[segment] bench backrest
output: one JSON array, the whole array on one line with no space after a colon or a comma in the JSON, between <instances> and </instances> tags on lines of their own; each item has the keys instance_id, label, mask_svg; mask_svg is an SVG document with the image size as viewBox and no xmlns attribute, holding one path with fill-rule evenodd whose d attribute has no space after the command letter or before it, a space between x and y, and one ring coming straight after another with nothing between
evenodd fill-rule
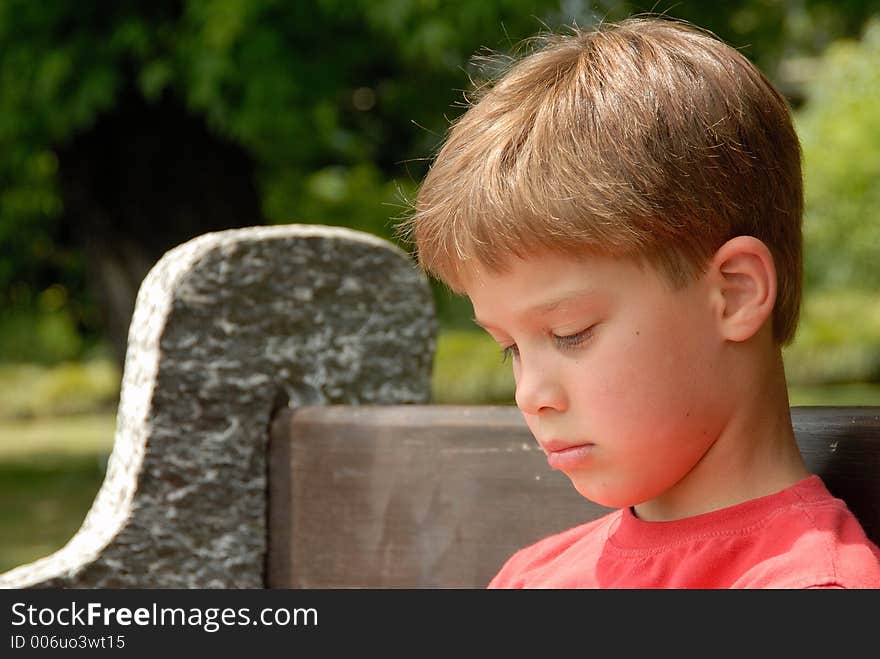
<instances>
[{"instance_id":1,"label":"bench backrest","mask_svg":"<svg viewBox=\"0 0 880 659\"><path fill-rule=\"evenodd\" d=\"M590 520L610 511L581 498L564 475L550 469L517 410L509 407L399 406L377 407L309 407L280 415L273 424L269 458L269 528L268 587L291 588L376 587L484 587L513 551L550 534ZM820 475L833 493L847 502L876 543L880 538L880 408L792 407L792 418L797 439L809 469Z\"/></svg>"}]
</instances>

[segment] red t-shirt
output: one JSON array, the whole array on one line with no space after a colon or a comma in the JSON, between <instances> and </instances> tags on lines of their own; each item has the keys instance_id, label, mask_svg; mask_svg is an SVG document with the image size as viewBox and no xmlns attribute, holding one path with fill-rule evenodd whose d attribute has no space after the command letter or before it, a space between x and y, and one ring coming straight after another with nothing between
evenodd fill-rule
<instances>
[{"instance_id":1,"label":"red t-shirt","mask_svg":"<svg viewBox=\"0 0 880 659\"><path fill-rule=\"evenodd\" d=\"M669 522L645 522L635 517L630 508L620 509L599 519L542 540L513 554L490 583L488 588L809 588L813 587L880 588L880 549L866 537L860 524L842 500L832 497L819 476L813 475L779 492L712 512Z\"/></svg>"}]
</instances>

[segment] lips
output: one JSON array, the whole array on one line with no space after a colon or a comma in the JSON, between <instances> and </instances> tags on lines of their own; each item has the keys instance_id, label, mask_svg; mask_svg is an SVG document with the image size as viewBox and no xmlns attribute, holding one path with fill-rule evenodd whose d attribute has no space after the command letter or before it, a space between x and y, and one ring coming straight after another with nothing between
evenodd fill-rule
<instances>
[{"instance_id":1,"label":"lips","mask_svg":"<svg viewBox=\"0 0 880 659\"><path fill-rule=\"evenodd\" d=\"M582 467L590 460L595 446L593 443L588 442L576 444L559 440L550 440L540 443L547 456L549 467L564 471L577 468Z\"/></svg>"},{"instance_id":2,"label":"lips","mask_svg":"<svg viewBox=\"0 0 880 659\"><path fill-rule=\"evenodd\" d=\"M539 441L539 443L545 452L545 453L560 452L577 446L581 446L589 443L590 442L571 443L573 442L563 440L549 439L551 440Z\"/></svg>"}]
</instances>

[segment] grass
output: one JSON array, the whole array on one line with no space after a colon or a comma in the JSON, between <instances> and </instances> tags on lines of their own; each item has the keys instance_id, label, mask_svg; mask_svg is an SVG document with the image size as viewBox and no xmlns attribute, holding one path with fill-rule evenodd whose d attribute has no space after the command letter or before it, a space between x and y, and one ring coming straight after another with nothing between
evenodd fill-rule
<instances>
[{"instance_id":1,"label":"grass","mask_svg":"<svg viewBox=\"0 0 880 659\"><path fill-rule=\"evenodd\" d=\"M797 386L793 385L789 387L790 406L880 406L880 385L865 383L851 383L835 385Z\"/></svg>"},{"instance_id":2,"label":"grass","mask_svg":"<svg viewBox=\"0 0 880 659\"><path fill-rule=\"evenodd\" d=\"M0 421L0 572L49 554L63 546L79 528L101 485L112 445L115 426L115 414L102 413L43 419Z\"/></svg>"},{"instance_id":3,"label":"grass","mask_svg":"<svg viewBox=\"0 0 880 659\"><path fill-rule=\"evenodd\" d=\"M8 420L0 421L0 463L17 459L34 460L50 456L58 457L108 453L111 449L115 427L115 413L96 413L80 415L23 420Z\"/></svg>"},{"instance_id":4,"label":"grass","mask_svg":"<svg viewBox=\"0 0 880 659\"><path fill-rule=\"evenodd\" d=\"M119 368L110 359L99 359L81 363L62 363L51 367L28 364L7 364L0 367L0 572L49 554L63 546L78 529L102 482L115 431L115 408L120 382Z\"/></svg>"},{"instance_id":5,"label":"grass","mask_svg":"<svg viewBox=\"0 0 880 659\"><path fill-rule=\"evenodd\" d=\"M104 476L105 454L95 454L41 456L37 458L17 458L0 462L0 527L2 534L0 545L0 572L47 555L63 546L78 529L99 488Z\"/></svg>"},{"instance_id":6,"label":"grass","mask_svg":"<svg viewBox=\"0 0 880 659\"><path fill-rule=\"evenodd\" d=\"M83 362L65 362L50 367L33 364L5 364L0 367L0 418L24 419L37 417L56 416L115 410L122 376L116 363L109 359L96 359Z\"/></svg>"},{"instance_id":7,"label":"grass","mask_svg":"<svg viewBox=\"0 0 880 659\"><path fill-rule=\"evenodd\" d=\"M107 458L112 447L116 415L106 413L44 419L0 421L0 572L49 554L63 546L78 529L103 480Z\"/></svg>"}]
</instances>

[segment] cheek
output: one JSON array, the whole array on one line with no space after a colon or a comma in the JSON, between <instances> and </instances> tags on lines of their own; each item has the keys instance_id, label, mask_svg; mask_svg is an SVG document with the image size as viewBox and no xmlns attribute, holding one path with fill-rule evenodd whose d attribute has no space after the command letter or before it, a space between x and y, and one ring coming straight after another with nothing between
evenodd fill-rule
<instances>
[{"instance_id":1,"label":"cheek","mask_svg":"<svg viewBox=\"0 0 880 659\"><path fill-rule=\"evenodd\" d=\"M701 372L705 367L704 359L694 357L705 353L684 330L672 324L636 330L603 352L600 364L595 364L595 373L602 375L594 378L589 391L583 393L596 403L590 406L605 418L615 417L619 422L630 423L643 418L647 424L674 414L679 406L687 406L698 393L700 382L704 382Z\"/></svg>"},{"instance_id":2,"label":"cheek","mask_svg":"<svg viewBox=\"0 0 880 659\"><path fill-rule=\"evenodd\" d=\"M596 375L595 382L596 389L593 393L600 402L614 405L626 399L635 398L666 390L671 376L674 363L674 355L670 354L666 342L660 339L656 332L652 335L641 330L638 335L628 336L609 345L597 363L591 365Z\"/></svg>"}]
</instances>

